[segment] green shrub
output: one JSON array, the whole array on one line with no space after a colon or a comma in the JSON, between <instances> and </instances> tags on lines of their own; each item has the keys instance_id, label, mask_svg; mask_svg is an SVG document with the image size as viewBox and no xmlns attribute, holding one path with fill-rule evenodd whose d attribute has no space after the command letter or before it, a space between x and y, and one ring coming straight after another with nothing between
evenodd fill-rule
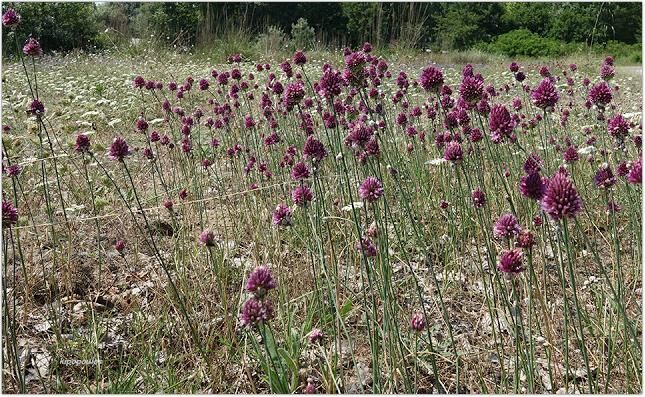
<instances>
[{"instance_id":1,"label":"green shrub","mask_svg":"<svg viewBox=\"0 0 645 397\"><path fill-rule=\"evenodd\" d=\"M556 57L565 54L567 50L567 45L559 41L542 37L533 33L526 29L518 29L498 36L494 41L489 44L480 46L480 49L484 49L494 53L501 54L512 57L520 56L537 57Z\"/></svg>"},{"instance_id":2,"label":"green shrub","mask_svg":"<svg viewBox=\"0 0 645 397\"><path fill-rule=\"evenodd\" d=\"M310 27L306 19L302 18L298 18L297 23L291 25L291 44L295 49L299 49L304 50L312 48L314 44L315 36L315 31L313 27Z\"/></svg>"},{"instance_id":3,"label":"green shrub","mask_svg":"<svg viewBox=\"0 0 645 397\"><path fill-rule=\"evenodd\" d=\"M616 59L636 63L640 63L642 58L642 44L638 43L634 44L628 44L621 42L611 40L603 45L595 45L593 48L593 52L601 56L611 55Z\"/></svg>"}]
</instances>

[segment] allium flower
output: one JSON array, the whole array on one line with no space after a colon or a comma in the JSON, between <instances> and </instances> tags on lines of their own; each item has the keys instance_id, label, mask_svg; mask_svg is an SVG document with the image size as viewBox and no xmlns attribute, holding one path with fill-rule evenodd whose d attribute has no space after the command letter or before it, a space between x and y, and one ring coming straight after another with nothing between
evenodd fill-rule
<instances>
[{"instance_id":1,"label":"allium flower","mask_svg":"<svg viewBox=\"0 0 645 397\"><path fill-rule=\"evenodd\" d=\"M517 239L516 244L517 247L525 249L530 249L534 244L535 246L535 237L531 231L527 229L523 229L520 233Z\"/></svg>"},{"instance_id":2,"label":"allium flower","mask_svg":"<svg viewBox=\"0 0 645 397\"><path fill-rule=\"evenodd\" d=\"M124 251L126 247L126 244L124 240L119 239L115 241L114 247L115 249L119 254L123 255Z\"/></svg>"},{"instance_id":3,"label":"allium flower","mask_svg":"<svg viewBox=\"0 0 645 397\"><path fill-rule=\"evenodd\" d=\"M120 136L114 137L114 139L110 147L109 153L108 157L112 160L122 161L127 156L131 154L129 148L125 139Z\"/></svg>"},{"instance_id":4,"label":"allium flower","mask_svg":"<svg viewBox=\"0 0 645 397\"><path fill-rule=\"evenodd\" d=\"M284 96L283 100L286 108L290 111L295 106L300 103L300 101L304 98L305 94L304 88L302 82L297 82L288 84L286 89L284 92Z\"/></svg>"},{"instance_id":5,"label":"allium flower","mask_svg":"<svg viewBox=\"0 0 645 397\"><path fill-rule=\"evenodd\" d=\"M642 182L642 159L639 157L637 161L635 161L630 170L627 176L627 179L629 183L636 184L641 184Z\"/></svg>"},{"instance_id":6,"label":"allium flower","mask_svg":"<svg viewBox=\"0 0 645 397\"><path fill-rule=\"evenodd\" d=\"M20 15L15 9L9 8L2 16L2 22L3 26L10 28L14 28L15 27L19 24L21 20L21 16Z\"/></svg>"},{"instance_id":7,"label":"allium flower","mask_svg":"<svg viewBox=\"0 0 645 397\"><path fill-rule=\"evenodd\" d=\"M244 303L241 313L241 324L244 326L254 326L262 322L266 322L273 318L273 303L269 300L260 300L254 297L252 297Z\"/></svg>"},{"instance_id":8,"label":"allium flower","mask_svg":"<svg viewBox=\"0 0 645 397\"><path fill-rule=\"evenodd\" d=\"M421 332L425 329L426 325L425 319L422 313L418 312L415 312L411 317L411 322L410 320L411 328L412 330L416 332Z\"/></svg>"},{"instance_id":9,"label":"allium flower","mask_svg":"<svg viewBox=\"0 0 645 397\"><path fill-rule=\"evenodd\" d=\"M79 153L85 153L89 152L90 148L90 139L87 135L83 134L79 134L76 139L75 147L75 151Z\"/></svg>"},{"instance_id":10,"label":"allium flower","mask_svg":"<svg viewBox=\"0 0 645 397\"><path fill-rule=\"evenodd\" d=\"M612 79L614 77L615 73L613 66L606 64L605 64L601 66L600 71L600 76L603 80L608 81Z\"/></svg>"},{"instance_id":11,"label":"allium flower","mask_svg":"<svg viewBox=\"0 0 645 397\"><path fill-rule=\"evenodd\" d=\"M277 206L272 215L272 221L275 226L287 226L291 225L292 209L285 204L281 203L277 205Z\"/></svg>"},{"instance_id":12,"label":"allium flower","mask_svg":"<svg viewBox=\"0 0 645 397\"><path fill-rule=\"evenodd\" d=\"M483 80L477 77L465 76L462 80L460 87L460 94L463 99L468 103L472 104L478 102L482 97L484 88L483 84Z\"/></svg>"},{"instance_id":13,"label":"allium flower","mask_svg":"<svg viewBox=\"0 0 645 397\"><path fill-rule=\"evenodd\" d=\"M2 202L2 228L9 228L14 225L18 222L19 214L17 208L15 208L11 202L6 200L3 197Z\"/></svg>"},{"instance_id":14,"label":"allium flower","mask_svg":"<svg viewBox=\"0 0 645 397\"><path fill-rule=\"evenodd\" d=\"M343 80L340 73L336 70L330 68L324 71L317 85L316 92L322 97L329 99L340 95L342 88L343 84Z\"/></svg>"},{"instance_id":15,"label":"allium flower","mask_svg":"<svg viewBox=\"0 0 645 397\"><path fill-rule=\"evenodd\" d=\"M305 163L303 162L298 162L293 166L292 170L291 175L294 180L299 180L308 178L310 176L310 172Z\"/></svg>"},{"instance_id":16,"label":"allium flower","mask_svg":"<svg viewBox=\"0 0 645 397\"><path fill-rule=\"evenodd\" d=\"M327 156L327 152L322 142L316 138L311 134L307 139L304 145L303 149L303 153L306 159L311 159L315 160L319 162Z\"/></svg>"},{"instance_id":17,"label":"allium flower","mask_svg":"<svg viewBox=\"0 0 645 397\"><path fill-rule=\"evenodd\" d=\"M520 71L515 74L515 76L516 80L521 83L522 82L526 79L526 76L524 72Z\"/></svg>"},{"instance_id":18,"label":"allium flower","mask_svg":"<svg viewBox=\"0 0 645 397\"><path fill-rule=\"evenodd\" d=\"M544 78L539 84L531 93L531 99L533 104L539 108L544 110L549 109L553 109L559 100L559 96L555 87L552 81L548 78Z\"/></svg>"},{"instance_id":19,"label":"allium flower","mask_svg":"<svg viewBox=\"0 0 645 397\"><path fill-rule=\"evenodd\" d=\"M42 116L45 112L45 108L43 103L38 99L34 99L30 104L29 108L27 112L30 114L37 116Z\"/></svg>"},{"instance_id":20,"label":"allium flower","mask_svg":"<svg viewBox=\"0 0 645 397\"><path fill-rule=\"evenodd\" d=\"M444 159L455 163L463 159L463 152L460 144L456 141L450 141L445 147L443 157Z\"/></svg>"},{"instance_id":21,"label":"allium flower","mask_svg":"<svg viewBox=\"0 0 645 397\"><path fill-rule=\"evenodd\" d=\"M603 108L611 102L612 96L611 89L607 83L608 82L603 81L592 86L588 94L588 99L594 104L599 107Z\"/></svg>"},{"instance_id":22,"label":"allium flower","mask_svg":"<svg viewBox=\"0 0 645 397\"><path fill-rule=\"evenodd\" d=\"M522 195L537 201L541 200L546 190L547 184L546 180L536 171L522 177L519 184L519 189Z\"/></svg>"},{"instance_id":23,"label":"allium flower","mask_svg":"<svg viewBox=\"0 0 645 397\"><path fill-rule=\"evenodd\" d=\"M524 269L522 262L523 254L521 249L514 249L510 250L506 250L501 253L500 258L498 265L498 268L501 272L506 273L512 276L521 273Z\"/></svg>"},{"instance_id":24,"label":"allium flower","mask_svg":"<svg viewBox=\"0 0 645 397\"><path fill-rule=\"evenodd\" d=\"M563 156L566 163L572 163L579 160L579 156L578 152L575 147L570 145L565 151Z\"/></svg>"},{"instance_id":25,"label":"allium flower","mask_svg":"<svg viewBox=\"0 0 645 397\"><path fill-rule=\"evenodd\" d=\"M295 64L301 66L307 63L307 59L303 51L299 50L298 50L294 53L293 58L294 65Z\"/></svg>"},{"instance_id":26,"label":"allium flower","mask_svg":"<svg viewBox=\"0 0 645 397\"><path fill-rule=\"evenodd\" d=\"M246 286L246 291L254 294L255 298L262 299L268 292L268 291L277 287L276 283L270 270L265 266L257 266L250 275L247 281Z\"/></svg>"},{"instance_id":27,"label":"allium flower","mask_svg":"<svg viewBox=\"0 0 645 397\"><path fill-rule=\"evenodd\" d=\"M543 166L543 162L541 158L535 153L531 153L526 160L523 167L524 171L528 174L535 172L539 172L540 171L542 166Z\"/></svg>"},{"instance_id":28,"label":"allium flower","mask_svg":"<svg viewBox=\"0 0 645 397\"><path fill-rule=\"evenodd\" d=\"M356 243L356 250L363 253L366 257L375 257L377 254L377 248L373 242L368 237L364 236Z\"/></svg>"},{"instance_id":29,"label":"allium flower","mask_svg":"<svg viewBox=\"0 0 645 397\"><path fill-rule=\"evenodd\" d=\"M15 177L19 175L22 171L22 167L18 164L11 164L13 165L9 165L6 169L6 173L8 177Z\"/></svg>"},{"instance_id":30,"label":"allium flower","mask_svg":"<svg viewBox=\"0 0 645 397\"><path fill-rule=\"evenodd\" d=\"M199 239L199 244L207 247L211 247L216 245L216 241L214 232L210 230L204 230L200 235L198 241Z\"/></svg>"},{"instance_id":31,"label":"allium flower","mask_svg":"<svg viewBox=\"0 0 645 397\"><path fill-rule=\"evenodd\" d=\"M35 39L33 38L29 38L23 48L23 54L31 56L38 57L43 55L43 51L41 47L39 42Z\"/></svg>"},{"instance_id":32,"label":"allium flower","mask_svg":"<svg viewBox=\"0 0 645 397\"><path fill-rule=\"evenodd\" d=\"M313 194L310 188L306 185L302 185L295 188L292 192L292 199L297 206L306 206L310 202L311 202L313 198Z\"/></svg>"},{"instance_id":33,"label":"allium flower","mask_svg":"<svg viewBox=\"0 0 645 397\"><path fill-rule=\"evenodd\" d=\"M500 216L496 221L493 230L493 234L496 239L501 239L505 238L510 239L516 236L521 232L521 228L517 219L513 214L508 213Z\"/></svg>"},{"instance_id":34,"label":"allium flower","mask_svg":"<svg viewBox=\"0 0 645 397\"><path fill-rule=\"evenodd\" d=\"M482 208L486 203L486 198L485 193L478 188L472 192L472 197L473 205L477 208Z\"/></svg>"},{"instance_id":35,"label":"allium flower","mask_svg":"<svg viewBox=\"0 0 645 397\"><path fill-rule=\"evenodd\" d=\"M314 344L320 342L324 338L324 334L321 330L317 328L313 328L309 334L308 338L310 343Z\"/></svg>"},{"instance_id":36,"label":"allium flower","mask_svg":"<svg viewBox=\"0 0 645 397\"><path fill-rule=\"evenodd\" d=\"M594 184L599 188L603 189L607 189L613 186L616 182L616 178L613 173L610 166L606 163L601 166L601 167L596 173L594 177Z\"/></svg>"},{"instance_id":37,"label":"allium flower","mask_svg":"<svg viewBox=\"0 0 645 397\"><path fill-rule=\"evenodd\" d=\"M516 62L512 62L509 66L509 70L513 73L515 73L519 71L519 66Z\"/></svg>"},{"instance_id":38,"label":"allium flower","mask_svg":"<svg viewBox=\"0 0 645 397\"><path fill-rule=\"evenodd\" d=\"M499 142L505 137L510 137L513 131L515 124L508 110L504 105L498 104L493 106L490 112L489 119L489 126L492 136L492 140L495 142Z\"/></svg>"},{"instance_id":39,"label":"allium flower","mask_svg":"<svg viewBox=\"0 0 645 397\"><path fill-rule=\"evenodd\" d=\"M541 202L541 206L544 211L551 216L551 218L557 221L563 218L570 218L575 217L582 207L582 201L575 187L564 172L557 171L549 181L548 186Z\"/></svg>"},{"instance_id":40,"label":"allium flower","mask_svg":"<svg viewBox=\"0 0 645 397\"><path fill-rule=\"evenodd\" d=\"M444 83L444 79L443 74L441 70L432 66L429 66L422 70L419 80L420 85L427 91L435 93L439 92Z\"/></svg>"},{"instance_id":41,"label":"allium flower","mask_svg":"<svg viewBox=\"0 0 645 397\"><path fill-rule=\"evenodd\" d=\"M610 135L614 137L622 140L628 135L630 126L628 121L620 114L618 114L608 120L608 131Z\"/></svg>"},{"instance_id":42,"label":"allium flower","mask_svg":"<svg viewBox=\"0 0 645 397\"><path fill-rule=\"evenodd\" d=\"M382 184L377 178L370 176L365 179L361 184L358 190L359 196L361 199L371 203L379 199L383 195L384 191Z\"/></svg>"}]
</instances>

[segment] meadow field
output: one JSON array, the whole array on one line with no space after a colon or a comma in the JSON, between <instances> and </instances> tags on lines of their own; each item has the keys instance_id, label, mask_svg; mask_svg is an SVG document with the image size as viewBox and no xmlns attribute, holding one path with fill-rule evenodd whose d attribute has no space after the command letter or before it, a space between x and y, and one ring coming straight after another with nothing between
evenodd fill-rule
<instances>
[{"instance_id":1,"label":"meadow field","mask_svg":"<svg viewBox=\"0 0 645 397\"><path fill-rule=\"evenodd\" d=\"M642 389L642 74L640 66L624 66L609 55L542 60L435 55L383 56L369 45L332 52L296 52L287 59L248 59L233 53L227 59L170 52L41 55L38 42L27 42L20 57L2 64L2 298L3 392L14 393L640 393Z\"/></svg>"}]
</instances>

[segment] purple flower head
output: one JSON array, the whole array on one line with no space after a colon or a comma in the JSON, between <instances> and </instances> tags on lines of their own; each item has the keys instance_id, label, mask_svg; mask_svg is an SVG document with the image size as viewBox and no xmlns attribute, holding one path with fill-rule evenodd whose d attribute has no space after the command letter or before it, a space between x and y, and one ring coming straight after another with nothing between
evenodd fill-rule
<instances>
[{"instance_id":1,"label":"purple flower head","mask_svg":"<svg viewBox=\"0 0 645 397\"><path fill-rule=\"evenodd\" d=\"M541 202L542 209L553 219L557 221L563 218L570 218L575 217L582 207L582 201L576 189L573 184L569 179L565 172L557 171L550 179L546 190Z\"/></svg>"},{"instance_id":2,"label":"purple flower head","mask_svg":"<svg viewBox=\"0 0 645 397\"><path fill-rule=\"evenodd\" d=\"M2 202L2 228L9 228L14 225L18 223L19 214L17 208L15 208L11 202L6 200L3 197Z\"/></svg>"},{"instance_id":3,"label":"purple flower head","mask_svg":"<svg viewBox=\"0 0 645 397\"><path fill-rule=\"evenodd\" d=\"M356 244L356 250L363 253L367 257L375 257L377 254L377 248L373 242L368 237L364 236Z\"/></svg>"},{"instance_id":4,"label":"purple flower head","mask_svg":"<svg viewBox=\"0 0 645 397\"><path fill-rule=\"evenodd\" d=\"M90 140L88 136L84 134L78 134L76 140L75 147L75 151L79 153L85 153L89 152L90 148Z\"/></svg>"},{"instance_id":5,"label":"purple flower head","mask_svg":"<svg viewBox=\"0 0 645 397\"><path fill-rule=\"evenodd\" d=\"M304 88L302 83L300 81L288 84L286 89L284 92L284 96L283 100L286 108L289 111L293 109L293 107L300 103L300 101L304 98L305 94Z\"/></svg>"},{"instance_id":6,"label":"purple flower head","mask_svg":"<svg viewBox=\"0 0 645 397\"><path fill-rule=\"evenodd\" d=\"M313 194L310 188L306 185L302 185L295 188L292 192L292 199L297 206L306 206L310 202L311 202L313 198Z\"/></svg>"},{"instance_id":7,"label":"purple flower head","mask_svg":"<svg viewBox=\"0 0 645 397\"><path fill-rule=\"evenodd\" d=\"M299 162L294 165L292 169L291 176L294 180L299 180L308 178L310 176L310 172L308 168L304 162Z\"/></svg>"},{"instance_id":8,"label":"purple flower head","mask_svg":"<svg viewBox=\"0 0 645 397\"><path fill-rule=\"evenodd\" d=\"M291 208L285 204L281 203L276 206L276 208L272 215L272 221L275 226L287 226L291 225L292 212Z\"/></svg>"},{"instance_id":9,"label":"purple flower head","mask_svg":"<svg viewBox=\"0 0 645 397\"><path fill-rule=\"evenodd\" d=\"M516 242L516 246L520 248L526 249L530 249L534 244L535 246L535 237L531 231L527 229L524 229L519 235Z\"/></svg>"},{"instance_id":10,"label":"purple flower head","mask_svg":"<svg viewBox=\"0 0 645 397\"><path fill-rule=\"evenodd\" d=\"M39 117L43 115L45 112L45 108L43 103L38 99L34 99L30 104L29 108L27 111L28 113Z\"/></svg>"},{"instance_id":11,"label":"purple flower head","mask_svg":"<svg viewBox=\"0 0 645 397\"><path fill-rule=\"evenodd\" d=\"M519 184L519 189L522 195L528 198L538 201L542 199L546 190L547 184L546 180L540 175L538 171L533 171L527 175L522 177Z\"/></svg>"},{"instance_id":12,"label":"purple flower head","mask_svg":"<svg viewBox=\"0 0 645 397\"><path fill-rule=\"evenodd\" d=\"M509 70L513 73L517 73L519 70L519 66L516 62L512 62L509 66Z\"/></svg>"},{"instance_id":13,"label":"purple flower head","mask_svg":"<svg viewBox=\"0 0 645 397\"><path fill-rule=\"evenodd\" d=\"M521 228L517 219L513 214L508 213L502 215L497 219L493 228L493 234L496 239L501 239L505 238L510 239L516 236L521 232Z\"/></svg>"},{"instance_id":14,"label":"purple flower head","mask_svg":"<svg viewBox=\"0 0 645 397\"><path fill-rule=\"evenodd\" d=\"M15 9L9 8L2 16L2 22L3 26L10 28L14 28L19 24L21 20L21 16L20 15Z\"/></svg>"},{"instance_id":15,"label":"purple flower head","mask_svg":"<svg viewBox=\"0 0 645 397\"><path fill-rule=\"evenodd\" d=\"M485 193L480 189L478 188L472 192L472 197L473 205L477 208L481 208L485 206L486 202L486 198Z\"/></svg>"},{"instance_id":16,"label":"purple flower head","mask_svg":"<svg viewBox=\"0 0 645 397\"><path fill-rule=\"evenodd\" d=\"M539 172L543 166L543 162L541 158L535 153L531 153L527 158L523 166L524 171L528 174L535 172Z\"/></svg>"},{"instance_id":17,"label":"purple flower head","mask_svg":"<svg viewBox=\"0 0 645 397\"><path fill-rule=\"evenodd\" d=\"M108 156L111 160L122 161L127 156L131 154L127 143L123 137L117 135L114 139L110 147Z\"/></svg>"},{"instance_id":18,"label":"purple flower head","mask_svg":"<svg viewBox=\"0 0 645 397\"><path fill-rule=\"evenodd\" d=\"M544 78L539 84L531 93L531 100L534 105L544 110L552 110L555 106L559 99L559 95L553 83L549 78Z\"/></svg>"},{"instance_id":19,"label":"purple flower head","mask_svg":"<svg viewBox=\"0 0 645 397\"><path fill-rule=\"evenodd\" d=\"M199 239L199 244L208 247L212 247L216 245L215 236L214 232L210 230L204 230L200 235L198 241Z\"/></svg>"},{"instance_id":20,"label":"purple flower head","mask_svg":"<svg viewBox=\"0 0 645 397\"><path fill-rule=\"evenodd\" d=\"M526 79L526 76L524 72L520 71L515 74L515 76L516 80L521 83L522 82Z\"/></svg>"},{"instance_id":21,"label":"purple flower head","mask_svg":"<svg viewBox=\"0 0 645 397\"><path fill-rule=\"evenodd\" d=\"M642 182L642 159L639 157L633 164L628 174L627 175L627 179L629 183L634 184L641 184Z\"/></svg>"},{"instance_id":22,"label":"purple flower head","mask_svg":"<svg viewBox=\"0 0 645 397\"><path fill-rule=\"evenodd\" d=\"M126 245L125 241L120 239L117 239L115 242L114 247L117 252L122 255L123 255Z\"/></svg>"},{"instance_id":23,"label":"purple flower head","mask_svg":"<svg viewBox=\"0 0 645 397\"><path fill-rule=\"evenodd\" d=\"M523 253L521 249L513 249L511 250L506 250L501 253L500 258L498 265L498 269L502 272L512 276L521 273L524 269L522 263Z\"/></svg>"},{"instance_id":24,"label":"purple flower head","mask_svg":"<svg viewBox=\"0 0 645 397\"><path fill-rule=\"evenodd\" d=\"M299 50L298 50L294 53L293 58L294 65L295 64L301 66L307 63L307 59L303 51Z\"/></svg>"},{"instance_id":25,"label":"purple flower head","mask_svg":"<svg viewBox=\"0 0 645 397\"><path fill-rule=\"evenodd\" d=\"M377 178L370 176L365 179L361 184L358 190L359 194L359 197L363 200L371 203L379 199L383 195L384 191L382 184Z\"/></svg>"},{"instance_id":26,"label":"purple flower head","mask_svg":"<svg viewBox=\"0 0 645 397\"><path fill-rule=\"evenodd\" d=\"M318 83L316 91L320 96L325 98L330 99L337 96L341 93L343 84L343 80L341 74L337 70L333 70L330 68L324 71Z\"/></svg>"},{"instance_id":27,"label":"purple flower head","mask_svg":"<svg viewBox=\"0 0 645 397\"><path fill-rule=\"evenodd\" d=\"M612 97L611 89L605 80L592 86L588 94L588 99L595 105L601 108L603 108L611 102Z\"/></svg>"},{"instance_id":28,"label":"purple flower head","mask_svg":"<svg viewBox=\"0 0 645 397\"><path fill-rule=\"evenodd\" d=\"M460 87L460 95L466 102L470 104L474 104L482 98L484 87L483 80L476 77L470 76L465 76L462 80Z\"/></svg>"},{"instance_id":29,"label":"purple flower head","mask_svg":"<svg viewBox=\"0 0 645 397\"><path fill-rule=\"evenodd\" d=\"M305 158L314 160L319 162L327 156L327 151L324 146L323 143L312 135L310 135L305 142L303 149L303 153Z\"/></svg>"},{"instance_id":30,"label":"purple flower head","mask_svg":"<svg viewBox=\"0 0 645 397\"><path fill-rule=\"evenodd\" d=\"M260 299L264 298L268 291L277 287L276 283L273 278L271 271L265 266L257 266L250 275L247 281L246 286L246 291L252 293L256 298Z\"/></svg>"},{"instance_id":31,"label":"purple flower head","mask_svg":"<svg viewBox=\"0 0 645 397\"><path fill-rule=\"evenodd\" d=\"M490 112L489 119L489 129L490 129L493 141L497 142L501 141L505 137L510 137L515 127L515 123L505 105L497 104L493 106Z\"/></svg>"},{"instance_id":32,"label":"purple flower head","mask_svg":"<svg viewBox=\"0 0 645 397\"><path fill-rule=\"evenodd\" d=\"M445 147L443 155L444 159L455 163L463 159L463 152L460 144L456 141L450 141Z\"/></svg>"},{"instance_id":33,"label":"purple flower head","mask_svg":"<svg viewBox=\"0 0 645 397\"><path fill-rule=\"evenodd\" d=\"M309 334L308 338L310 343L314 344L320 342L324 337L324 336L321 330L317 328L313 328Z\"/></svg>"},{"instance_id":34,"label":"purple flower head","mask_svg":"<svg viewBox=\"0 0 645 397\"><path fill-rule=\"evenodd\" d=\"M571 163L575 162L579 160L579 156L578 152L574 146L570 145L565 151L563 156L566 163Z\"/></svg>"},{"instance_id":35,"label":"purple flower head","mask_svg":"<svg viewBox=\"0 0 645 397\"><path fill-rule=\"evenodd\" d=\"M31 56L38 57L43 55L43 51L41 47L39 42L35 39L33 38L29 38L23 48L23 53L26 55Z\"/></svg>"},{"instance_id":36,"label":"purple flower head","mask_svg":"<svg viewBox=\"0 0 645 397\"><path fill-rule=\"evenodd\" d=\"M599 188L603 189L607 189L613 186L616 182L616 178L613 173L610 166L605 163L601 167L596 173L594 177L594 184Z\"/></svg>"},{"instance_id":37,"label":"purple flower head","mask_svg":"<svg viewBox=\"0 0 645 397\"><path fill-rule=\"evenodd\" d=\"M608 120L608 131L610 135L621 140L622 140L628 135L630 126L628 121L620 114L618 114Z\"/></svg>"},{"instance_id":38,"label":"purple flower head","mask_svg":"<svg viewBox=\"0 0 645 397\"><path fill-rule=\"evenodd\" d=\"M427 91L435 93L439 92L444 83L444 78L441 69L431 66L430 66L423 69L421 74L419 78L419 82L422 87Z\"/></svg>"},{"instance_id":39,"label":"purple flower head","mask_svg":"<svg viewBox=\"0 0 645 397\"><path fill-rule=\"evenodd\" d=\"M7 167L5 171L7 176L10 177L14 177L19 176L22 171L22 167L18 164L12 164Z\"/></svg>"},{"instance_id":40,"label":"purple flower head","mask_svg":"<svg viewBox=\"0 0 645 397\"><path fill-rule=\"evenodd\" d=\"M603 64L600 69L600 76L603 80L608 81L612 79L615 75L615 71L613 66L608 64Z\"/></svg>"},{"instance_id":41,"label":"purple flower head","mask_svg":"<svg viewBox=\"0 0 645 397\"><path fill-rule=\"evenodd\" d=\"M245 302L242 309L240 321L243 326L251 327L261 323L266 322L273 318L273 303L269 300L260 300L254 297L252 297Z\"/></svg>"},{"instance_id":42,"label":"purple flower head","mask_svg":"<svg viewBox=\"0 0 645 397\"><path fill-rule=\"evenodd\" d=\"M410 323L411 325L411 329L416 332L421 332L425 329L426 325L425 319L422 313L418 312L415 312L411 317Z\"/></svg>"}]
</instances>

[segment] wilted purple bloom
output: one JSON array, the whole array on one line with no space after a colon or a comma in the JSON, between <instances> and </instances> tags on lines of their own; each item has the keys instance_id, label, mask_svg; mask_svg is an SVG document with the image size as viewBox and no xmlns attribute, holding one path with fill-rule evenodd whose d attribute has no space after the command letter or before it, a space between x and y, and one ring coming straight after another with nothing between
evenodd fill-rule
<instances>
[{"instance_id":1,"label":"wilted purple bloom","mask_svg":"<svg viewBox=\"0 0 645 397\"><path fill-rule=\"evenodd\" d=\"M412 330L416 332L422 332L425 328L426 324L425 319L422 313L418 312L415 312L411 317L410 323L411 327Z\"/></svg>"},{"instance_id":2,"label":"wilted purple bloom","mask_svg":"<svg viewBox=\"0 0 645 397\"><path fill-rule=\"evenodd\" d=\"M360 198L368 202L373 202L379 199L383 195L384 191L383 187L381 183L377 178L370 176L365 179L361 184L358 190Z\"/></svg>"},{"instance_id":3,"label":"wilted purple bloom","mask_svg":"<svg viewBox=\"0 0 645 397\"><path fill-rule=\"evenodd\" d=\"M310 202L311 202L313 198L313 194L310 188L306 185L302 185L295 188L292 192L292 199L297 206L306 206Z\"/></svg>"},{"instance_id":4,"label":"wilted purple bloom","mask_svg":"<svg viewBox=\"0 0 645 397\"><path fill-rule=\"evenodd\" d=\"M131 154L127 143L123 137L117 135L114 139L110 147L109 153L108 157L112 160L122 161L125 157Z\"/></svg>"},{"instance_id":5,"label":"wilted purple bloom","mask_svg":"<svg viewBox=\"0 0 645 397\"><path fill-rule=\"evenodd\" d=\"M29 38L23 48L23 54L31 56L38 57L43 55L43 51L41 47L39 42L35 39L33 38Z\"/></svg>"},{"instance_id":6,"label":"wilted purple bloom","mask_svg":"<svg viewBox=\"0 0 645 397\"><path fill-rule=\"evenodd\" d=\"M493 234L496 239L501 239L505 238L510 239L516 236L521 232L521 228L517 219L513 214L508 213L502 215L497 219L493 228Z\"/></svg>"},{"instance_id":7,"label":"wilted purple bloom","mask_svg":"<svg viewBox=\"0 0 645 397\"><path fill-rule=\"evenodd\" d=\"M611 102L612 98L611 87L604 81L593 85L588 94L588 99L594 104L599 107L603 108Z\"/></svg>"},{"instance_id":8,"label":"wilted purple bloom","mask_svg":"<svg viewBox=\"0 0 645 397\"><path fill-rule=\"evenodd\" d=\"M262 299L266 295L268 291L277 287L276 283L270 270L265 266L257 266L250 275L247 281L246 286L246 291L254 294L255 298Z\"/></svg>"},{"instance_id":9,"label":"wilted purple bloom","mask_svg":"<svg viewBox=\"0 0 645 397\"><path fill-rule=\"evenodd\" d=\"M582 207L582 201L575 187L566 174L566 169L563 173L559 170L550 178L547 189L541 202L541 206L544 211L551 216L551 218L557 221L563 218L570 218L575 217Z\"/></svg>"},{"instance_id":10,"label":"wilted purple bloom","mask_svg":"<svg viewBox=\"0 0 645 397\"><path fill-rule=\"evenodd\" d=\"M456 141L450 141L445 147L443 157L444 159L455 163L463 159L463 152L460 144Z\"/></svg>"},{"instance_id":11,"label":"wilted purple bloom","mask_svg":"<svg viewBox=\"0 0 645 397\"><path fill-rule=\"evenodd\" d=\"M536 171L534 171L525 176L520 179L519 187L520 193L524 196L538 201L542 199L546 190L547 185L547 181Z\"/></svg>"},{"instance_id":12,"label":"wilted purple bloom","mask_svg":"<svg viewBox=\"0 0 645 397\"><path fill-rule=\"evenodd\" d=\"M281 203L276 206L276 208L272 215L272 221L275 226L287 226L291 225L292 209L285 204Z\"/></svg>"},{"instance_id":13,"label":"wilted purple bloom","mask_svg":"<svg viewBox=\"0 0 645 397\"><path fill-rule=\"evenodd\" d=\"M636 184L641 184L642 182L642 159L639 157L637 161L634 162L627 176L627 179L629 183Z\"/></svg>"},{"instance_id":14,"label":"wilted purple bloom","mask_svg":"<svg viewBox=\"0 0 645 397\"><path fill-rule=\"evenodd\" d=\"M204 230L200 235L198 241L199 239L199 244L207 247L211 247L216 245L215 235L213 231L209 230Z\"/></svg>"},{"instance_id":15,"label":"wilted purple bloom","mask_svg":"<svg viewBox=\"0 0 645 397\"><path fill-rule=\"evenodd\" d=\"M520 71L515 74L515 76L516 80L521 83L522 82L526 79L526 76L524 72Z\"/></svg>"},{"instance_id":16,"label":"wilted purple bloom","mask_svg":"<svg viewBox=\"0 0 645 397\"><path fill-rule=\"evenodd\" d=\"M544 78L539 84L531 93L531 99L533 104L539 108L546 110L547 109L553 109L559 100L559 96L555 87L552 81L548 78Z\"/></svg>"},{"instance_id":17,"label":"wilted purple bloom","mask_svg":"<svg viewBox=\"0 0 645 397\"><path fill-rule=\"evenodd\" d=\"M266 322L273 318L273 303L269 300L260 300L254 297L252 297L244 303L241 314L241 324L245 326L254 326L262 322Z\"/></svg>"},{"instance_id":18,"label":"wilted purple bloom","mask_svg":"<svg viewBox=\"0 0 645 397\"><path fill-rule=\"evenodd\" d=\"M10 28L14 28L15 27L20 23L21 17L19 13L14 9L13 8L9 8L2 16L2 22L3 26Z\"/></svg>"},{"instance_id":19,"label":"wilted purple bloom","mask_svg":"<svg viewBox=\"0 0 645 397\"><path fill-rule=\"evenodd\" d=\"M375 257L377 254L377 248L372 241L368 237L364 236L356 243L356 250L363 253L366 257Z\"/></svg>"},{"instance_id":20,"label":"wilted purple bloom","mask_svg":"<svg viewBox=\"0 0 645 397\"><path fill-rule=\"evenodd\" d=\"M613 173L610 166L605 163L601 167L596 173L594 177L594 184L599 188L603 189L607 189L613 186L616 182L616 178Z\"/></svg>"},{"instance_id":21,"label":"wilted purple bloom","mask_svg":"<svg viewBox=\"0 0 645 397\"><path fill-rule=\"evenodd\" d=\"M17 208L15 208L11 202L6 200L3 197L2 202L2 228L9 228L14 225L18 222L19 214Z\"/></svg>"},{"instance_id":22,"label":"wilted purple bloom","mask_svg":"<svg viewBox=\"0 0 645 397\"><path fill-rule=\"evenodd\" d=\"M502 272L511 275L515 275L520 273L525 269L522 265L522 261L523 253L521 249L513 249L511 250L506 250L501 253L500 258L498 265L498 269Z\"/></svg>"},{"instance_id":23,"label":"wilted purple bloom","mask_svg":"<svg viewBox=\"0 0 645 397\"><path fill-rule=\"evenodd\" d=\"M439 92L444 83L444 79L443 74L441 70L433 66L430 66L423 69L421 74L419 78L419 82L422 87L427 91L435 93Z\"/></svg>"},{"instance_id":24,"label":"wilted purple bloom","mask_svg":"<svg viewBox=\"0 0 645 397\"><path fill-rule=\"evenodd\" d=\"M482 208L486 203L486 198L485 193L478 188L472 192L472 197L473 205L477 208Z\"/></svg>"},{"instance_id":25,"label":"wilted purple bloom","mask_svg":"<svg viewBox=\"0 0 645 397\"><path fill-rule=\"evenodd\" d=\"M7 167L5 172L8 177L15 177L19 175L22 171L22 167L18 164L12 164Z\"/></svg>"}]
</instances>

